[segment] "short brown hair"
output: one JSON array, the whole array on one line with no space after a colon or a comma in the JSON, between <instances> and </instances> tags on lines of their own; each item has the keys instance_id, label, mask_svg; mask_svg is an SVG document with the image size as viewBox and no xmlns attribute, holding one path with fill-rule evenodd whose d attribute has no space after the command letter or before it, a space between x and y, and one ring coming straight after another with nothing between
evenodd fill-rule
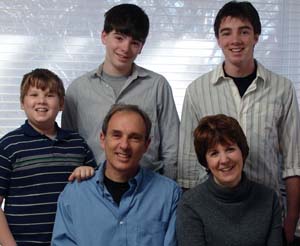
<instances>
[{"instance_id":1,"label":"short brown hair","mask_svg":"<svg viewBox=\"0 0 300 246\"><path fill-rule=\"evenodd\" d=\"M44 90L49 89L49 91L53 93L57 93L61 103L62 102L63 102L65 94L65 91L63 83L61 79L53 72L47 69L39 68L38 68L24 75L21 83L20 90L20 99L21 103L23 103L25 95L26 95L30 87L35 87L39 89Z\"/></svg>"},{"instance_id":2,"label":"short brown hair","mask_svg":"<svg viewBox=\"0 0 300 246\"><path fill-rule=\"evenodd\" d=\"M146 131L145 136L145 141L146 141L150 138L150 134L152 126L152 123L149 117L146 112L145 112L136 105L127 104L123 104L119 103L121 104L113 104L110 109L108 113L106 115L103 122L102 129L103 134L106 135L108 127L109 122L113 115L118 112L131 112L136 113L141 116L144 122Z\"/></svg>"},{"instance_id":3,"label":"short brown hair","mask_svg":"<svg viewBox=\"0 0 300 246\"><path fill-rule=\"evenodd\" d=\"M206 154L209 149L213 147L217 144L222 144L222 145L234 143L237 144L241 151L243 158L244 163L249 153L249 148L246 137L242 129L237 120L232 117L221 114L217 114L219 115L214 115L203 117L200 121L197 127L194 131L194 144L195 150L198 160L203 167L207 168Z\"/></svg>"}]
</instances>

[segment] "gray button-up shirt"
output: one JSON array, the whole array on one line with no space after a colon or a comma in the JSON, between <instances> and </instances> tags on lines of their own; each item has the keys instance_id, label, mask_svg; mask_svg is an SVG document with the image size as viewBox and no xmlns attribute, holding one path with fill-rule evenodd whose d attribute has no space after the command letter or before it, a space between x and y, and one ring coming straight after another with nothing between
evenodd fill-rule
<instances>
[{"instance_id":1,"label":"gray button-up shirt","mask_svg":"<svg viewBox=\"0 0 300 246\"><path fill-rule=\"evenodd\" d=\"M62 127L78 131L86 140L93 152L98 163L105 161L105 155L100 145L100 136L103 120L110 108L112 104L118 103L135 104L147 112L152 122L151 136L151 143L148 150L141 161L142 166L151 168L153 170L163 170L164 175L174 179L176 178L176 169L178 145L179 120L170 85L163 76L138 66L134 64L132 73L128 78L120 92L116 97L112 87L103 81L101 77L102 65L96 70L87 73L73 81L67 90L64 109L62 116Z\"/></svg>"}]
</instances>

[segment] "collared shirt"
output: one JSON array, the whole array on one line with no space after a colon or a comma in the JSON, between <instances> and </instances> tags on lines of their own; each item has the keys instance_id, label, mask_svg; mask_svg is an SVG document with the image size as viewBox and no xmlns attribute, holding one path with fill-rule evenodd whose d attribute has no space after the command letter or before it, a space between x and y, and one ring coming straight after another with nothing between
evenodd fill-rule
<instances>
[{"instance_id":1,"label":"collared shirt","mask_svg":"<svg viewBox=\"0 0 300 246\"><path fill-rule=\"evenodd\" d=\"M247 138L250 150L244 169L248 177L254 181L264 184L269 187L275 189L279 195L280 166L281 160L283 164L282 173L283 178L300 175L300 129L299 112L296 94L291 81L268 70L258 63L256 78L248 88L241 99L237 88L232 79L225 77L221 64L214 70L202 76L189 85L186 91L183 107L180 130L180 142L178 166L178 182L184 187L189 188L204 181L206 177L206 172L202 166L198 163L194 149L193 138L193 131L201 118L207 115L219 114L222 113L236 118L240 124Z\"/></svg>"},{"instance_id":2,"label":"collared shirt","mask_svg":"<svg viewBox=\"0 0 300 246\"><path fill-rule=\"evenodd\" d=\"M115 202L103 183L104 164L97 171L94 177L88 180L79 183L75 182L67 185L65 189L59 197L58 206L54 228L52 242L52 246L71 246L75 245L80 246L94 245L117 246L176 246L175 229L176 207L181 194L179 186L172 180L145 168L141 168L136 176L129 181L130 188L122 197L119 207Z\"/></svg>"},{"instance_id":3,"label":"collared shirt","mask_svg":"<svg viewBox=\"0 0 300 246\"><path fill-rule=\"evenodd\" d=\"M5 135L0 141L0 196L5 197L5 205L4 212L10 229L18 245L36 245L45 246L50 244L55 216L57 199L60 193L68 182L68 177L76 167L84 165L96 166L92 153L85 141L78 133L60 129L56 124L57 134L56 139L51 139L46 136L39 133L27 121L21 127Z\"/></svg>"},{"instance_id":4,"label":"collared shirt","mask_svg":"<svg viewBox=\"0 0 300 246\"><path fill-rule=\"evenodd\" d=\"M162 170L163 174L173 179L176 179L176 174L179 127L179 120L170 85L164 77L158 74L140 67L134 64L132 73L128 78L119 94L116 96L112 87L103 81L101 76L102 64L98 69L83 75L77 79L68 87L65 100L65 104L62 116L62 127L77 131L84 137L91 148L99 164L105 160L104 153L100 146L100 136L103 120L112 105L116 103L136 104L148 114L152 122L152 127L150 135L151 139L151 143L147 152L143 157L140 164L145 167L149 167L153 170Z\"/></svg>"}]
</instances>

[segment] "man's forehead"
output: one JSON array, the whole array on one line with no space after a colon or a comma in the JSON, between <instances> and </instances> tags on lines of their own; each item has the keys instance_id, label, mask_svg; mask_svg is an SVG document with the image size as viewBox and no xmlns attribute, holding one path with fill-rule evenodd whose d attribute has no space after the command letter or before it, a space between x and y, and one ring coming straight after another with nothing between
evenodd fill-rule
<instances>
[{"instance_id":1,"label":"man's forehead","mask_svg":"<svg viewBox=\"0 0 300 246\"><path fill-rule=\"evenodd\" d=\"M130 111L118 111L112 115L108 123L108 130L111 131L121 131L125 128L129 129L133 129L132 132L141 133L141 130L144 135L145 127L146 129L145 123L141 115L136 112Z\"/></svg>"}]
</instances>

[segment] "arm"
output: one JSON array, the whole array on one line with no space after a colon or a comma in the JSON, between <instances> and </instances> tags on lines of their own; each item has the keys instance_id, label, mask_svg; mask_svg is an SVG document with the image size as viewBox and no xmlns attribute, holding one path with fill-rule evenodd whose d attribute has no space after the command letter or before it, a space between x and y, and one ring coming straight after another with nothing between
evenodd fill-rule
<instances>
[{"instance_id":1,"label":"arm","mask_svg":"<svg viewBox=\"0 0 300 246\"><path fill-rule=\"evenodd\" d=\"M72 87L72 84L71 84L66 92L65 100L64 104L64 108L62 114L62 116L61 125L63 129L67 129L71 130L78 131L77 120L77 108L76 97L77 99L76 93L76 89Z\"/></svg>"},{"instance_id":2,"label":"arm","mask_svg":"<svg viewBox=\"0 0 300 246\"><path fill-rule=\"evenodd\" d=\"M286 240L289 242L293 241L297 221L299 217L300 201L300 121L298 104L296 94L291 82L288 90L286 90L285 99L283 106L283 116L282 116L278 131L279 133L279 138L280 148L283 158L283 177L285 180L287 195L287 213L284 222L284 229Z\"/></svg>"},{"instance_id":3,"label":"arm","mask_svg":"<svg viewBox=\"0 0 300 246\"><path fill-rule=\"evenodd\" d=\"M0 212L0 245L7 246L15 246L17 245L12 234L10 230L4 213L1 207ZM1 195L0 197L0 205L2 208L3 199L4 199Z\"/></svg>"},{"instance_id":4,"label":"arm","mask_svg":"<svg viewBox=\"0 0 300 246\"><path fill-rule=\"evenodd\" d=\"M84 166L77 167L69 177L68 180L69 181L71 182L74 181L76 178L79 183L82 180L88 179L94 175L95 171L94 167L95 168L97 166L92 152L83 138L82 140L83 142L83 146L85 150L85 155Z\"/></svg>"},{"instance_id":5,"label":"arm","mask_svg":"<svg viewBox=\"0 0 300 246\"><path fill-rule=\"evenodd\" d=\"M196 213L192 207L187 204L184 200L181 200L177 209L176 233L178 244L178 246L206 246L205 237L204 226L201 219Z\"/></svg>"},{"instance_id":6,"label":"arm","mask_svg":"<svg viewBox=\"0 0 300 246\"><path fill-rule=\"evenodd\" d=\"M286 179L287 202L287 214L284 220L284 227L285 237L288 243L289 242L293 242L294 238L294 235L297 223L299 218L300 208L300 179L299 175L294 177L290 177Z\"/></svg>"},{"instance_id":7,"label":"arm","mask_svg":"<svg viewBox=\"0 0 300 246\"><path fill-rule=\"evenodd\" d=\"M191 188L195 186L199 181L201 182L205 180L207 176L207 172L205 170L198 162L194 148L193 137L193 130L197 127L199 120L195 109L193 105L191 96L188 88L185 95L182 111L179 138L178 166L178 173L177 180L180 185L184 188Z\"/></svg>"},{"instance_id":8,"label":"arm","mask_svg":"<svg viewBox=\"0 0 300 246\"><path fill-rule=\"evenodd\" d=\"M161 92L159 96L161 100L160 102L158 116L158 123L161 140L160 144L161 160L163 163L164 171L164 175L176 181L177 171L177 159L178 155L179 133L179 119L171 88L167 81L166 81L161 88Z\"/></svg>"},{"instance_id":9,"label":"arm","mask_svg":"<svg viewBox=\"0 0 300 246\"><path fill-rule=\"evenodd\" d=\"M174 191L172 206L170 213L170 217L167 230L165 236L164 242L164 246L175 246L177 245L176 234L176 211L179 200L181 196L181 191L178 186L178 188Z\"/></svg>"},{"instance_id":10,"label":"arm","mask_svg":"<svg viewBox=\"0 0 300 246\"><path fill-rule=\"evenodd\" d=\"M273 198L274 196L272 211L273 211L272 216L272 222L270 226L270 232L268 237L266 246L281 246L282 244L282 223L281 219L282 215L281 212L281 208L279 204L278 198L275 192L274 193Z\"/></svg>"},{"instance_id":11,"label":"arm","mask_svg":"<svg viewBox=\"0 0 300 246\"><path fill-rule=\"evenodd\" d=\"M64 196L65 194L66 188L61 194L58 201L54 227L52 237L51 246L77 246L76 242L75 231L73 227L73 223L71 210L70 208L66 203L66 199L68 198Z\"/></svg>"}]
</instances>

